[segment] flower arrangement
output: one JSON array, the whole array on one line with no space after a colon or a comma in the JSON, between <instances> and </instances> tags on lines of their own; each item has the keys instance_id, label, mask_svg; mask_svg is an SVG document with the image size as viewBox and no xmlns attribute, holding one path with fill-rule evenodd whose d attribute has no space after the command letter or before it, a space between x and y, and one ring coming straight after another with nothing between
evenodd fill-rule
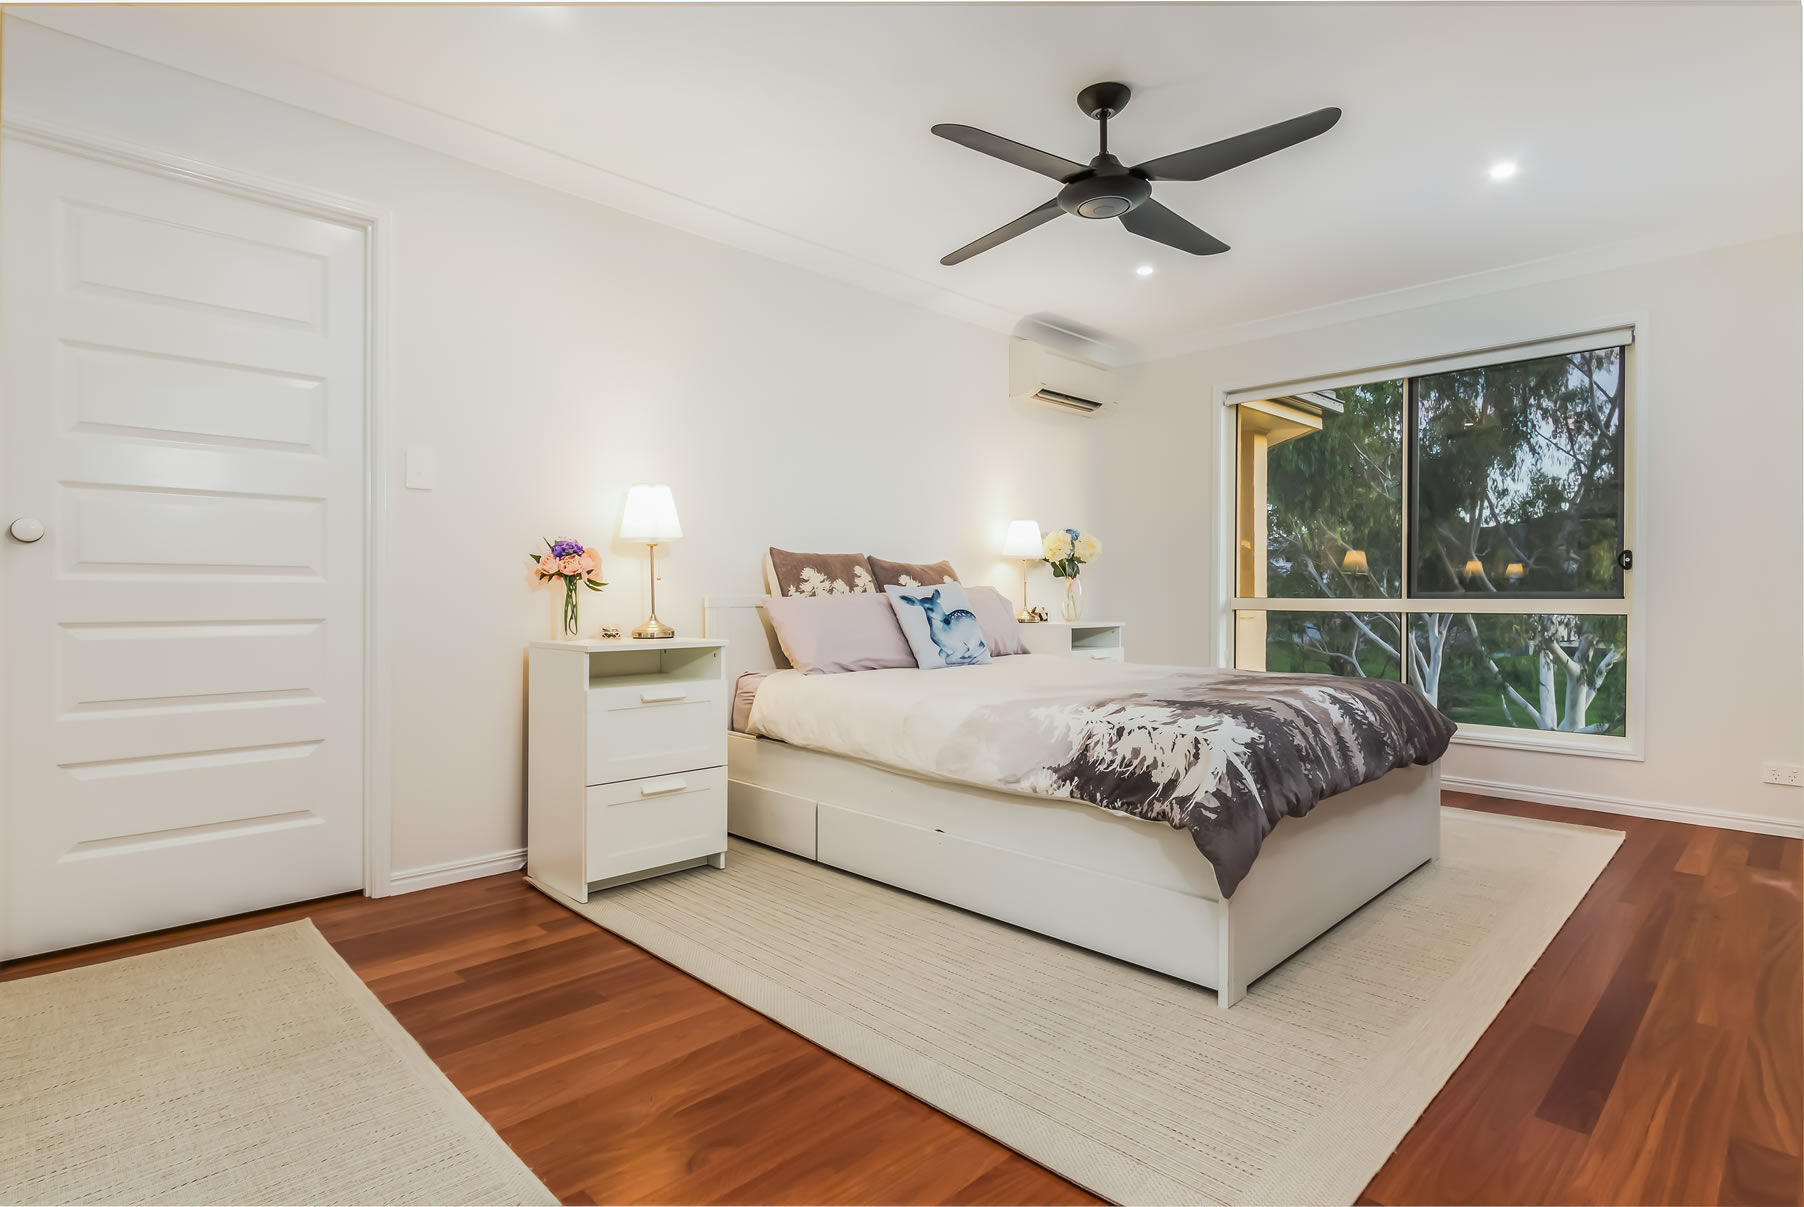
<instances>
[{"instance_id":1,"label":"flower arrangement","mask_svg":"<svg viewBox=\"0 0 1804 1207\"><path fill-rule=\"evenodd\" d=\"M1043 560L1051 564L1054 577L1073 579L1078 577L1081 566L1096 559L1101 550L1101 542L1094 536L1075 529L1049 531L1043 542Z\"/></svg>"},{"instance_id":2,"label":"flower arrangement","mask_svg":"<svg viewBox=\"0 0 1804 1207\"><path fill-rule=\"evenodd\" d=\"M547 553L527 555L532 566L528 576L535 589L543 589L555 580L561 580L564 587L562 630L565 639L576 638L579 626L577 589L580 585L592 591L600 591L608 584L600 578L600 555L595 548L586 546L580 541L566 539L554 541L546 539Z\"/></svg>"},{"instance_id":3,"label":"flower arrangement","mask_svg":"<svg viewBox=\"0 0 1804 1207\"><path fill-rule=\"evenodd\" d=\"M1093 535L1074 529L1054 530L1045 535L1042 548L1043 560L1051 566L1054 577L1067 580L1062 612L1065 620L1074 621L1080 619L1082 607L1082 591L1079 579L1081 567L1097 557L1101 550L1101 542Z\"/></svg>"}]
</instances>

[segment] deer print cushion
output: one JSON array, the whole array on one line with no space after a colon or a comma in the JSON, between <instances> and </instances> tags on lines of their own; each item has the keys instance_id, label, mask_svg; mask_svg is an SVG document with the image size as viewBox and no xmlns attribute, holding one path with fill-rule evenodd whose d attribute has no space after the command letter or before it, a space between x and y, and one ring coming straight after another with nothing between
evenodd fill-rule
<instances>
[{"instance_id":1,"label":"deer print cushion","mask_svg":"<svg viewBox=\"0 0 1804 1207\"><path fill-rule=\"evenodd\" d=\"M820 554L789 552L771 546L769 554L774 581L769 585L775 594L783 596L818 596L863 593L880 593L870 566L864 554Z\"/></svg>"},{"instance_id":2,"label":"deer print cushion","mask_svg":"<svg viewBox=\"0 0 1804 1207\"><path fill-rule=\"evenodd\" d=\"M894 562L874 557L869 559L879 590L894 585L912 588L959 582L958 577L949 560L926 564Z\"/></svg>"},{"instance_id":3,"label":"deer print cushion","mask_svg":"<svg viewBox=\"0 0 1804 1207\"><path fill-rule=\"evenodd\" d=\"M936 586L915 588L891 585L884 588L919 668L932 669L989 663L991 659L980 624L962 587L956 583L944 583Z\"/></svg>"}]
</instances>

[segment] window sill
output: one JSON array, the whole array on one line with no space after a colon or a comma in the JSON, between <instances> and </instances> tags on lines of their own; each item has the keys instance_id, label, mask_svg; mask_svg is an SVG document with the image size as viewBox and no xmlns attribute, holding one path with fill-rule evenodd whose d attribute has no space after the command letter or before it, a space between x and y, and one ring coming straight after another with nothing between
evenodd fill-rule
<instances>
[{"instance_id":1,"label":"window sill","mask_svg":"<svg viewBox=\"0 0 1804 1207\"><path fill-rule=\"evenodd\" d=\"M1460 725L1452 740L1454 744L1641 762L1645 762L1645 755L1632 738L1591 735L1573 735L1557 736L1551 732L1512 729L1504 727Z\"/></svg>"}]
</instances>

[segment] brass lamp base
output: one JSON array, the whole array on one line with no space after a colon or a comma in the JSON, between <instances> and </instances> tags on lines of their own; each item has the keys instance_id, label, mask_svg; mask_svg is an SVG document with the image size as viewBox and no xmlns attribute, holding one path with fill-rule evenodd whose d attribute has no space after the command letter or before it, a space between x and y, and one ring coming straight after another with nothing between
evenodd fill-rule
<instances>
[{"instance_id":1,"label":"brass lamp base","mask_svg":"<svg viewBox=\"0 0 1804 1207\"><path fill-rule=\"evenodd\" d=\"M1016 613L1015 619L1020 623L1029 623L1034 622L1038 619L1033 613L1024 608Z\"/></svg>"},{"instance_id":2,"label":"brass lamp base","mask_svg":"<svg viewBox=\"0 0 1804 1207\"><path fill-rule=\"evenodd\" d=\"M656 615L656 579L655 556L656 542L649 542L648 547L648 582L650 593L650 615L644 623L632 630L631 636L635 639L670 639L675 637L675 629L659 621Z\"/></svg>"}]
</instances>

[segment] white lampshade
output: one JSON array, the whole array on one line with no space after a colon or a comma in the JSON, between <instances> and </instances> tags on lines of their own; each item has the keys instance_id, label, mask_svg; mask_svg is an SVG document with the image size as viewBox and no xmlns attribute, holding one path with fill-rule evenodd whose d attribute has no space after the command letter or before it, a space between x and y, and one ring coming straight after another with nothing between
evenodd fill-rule
<instances>
[{"instance_id":1,"label":"white lampshade","mask_svg":"<svg viewBox=\"0 0 1804 1207\"><path fill-rule=\"evenodd\" d=\"M662 543L681 539L682 533L671 489L665 484L634 484L629 490L618 535L622 540Z\"/></svg>"},{"instance_id":2,"label":"white lampshade","mask_svg":"<svg viewBox=\"0 0 1804 1207\"><path fill-rule=\"evenodd\" d=\"M1030 520L1015 520L1010 522L1003 545L1003 556L1008 558L1037 559L1042 556L1042 534L1037 522Z\"/></svg>"}]
</instances>

